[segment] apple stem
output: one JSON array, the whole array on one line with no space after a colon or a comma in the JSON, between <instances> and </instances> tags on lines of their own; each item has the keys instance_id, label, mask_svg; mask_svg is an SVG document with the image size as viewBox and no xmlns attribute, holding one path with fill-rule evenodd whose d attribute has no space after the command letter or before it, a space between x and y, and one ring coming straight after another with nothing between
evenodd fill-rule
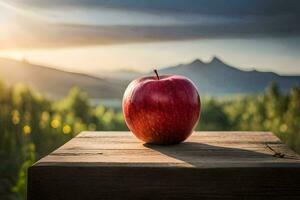
<instances>
[{"instance_id":1,"label":"apple stem","mask_svg":"<svg viewBox=\"0 0 300 200\"><path fill-rule=\"evenodd\" d=\"M154 71L156 75L158 80L159 80L159 76L157 70L155 68Z\"/></svg>"}]
</instances>

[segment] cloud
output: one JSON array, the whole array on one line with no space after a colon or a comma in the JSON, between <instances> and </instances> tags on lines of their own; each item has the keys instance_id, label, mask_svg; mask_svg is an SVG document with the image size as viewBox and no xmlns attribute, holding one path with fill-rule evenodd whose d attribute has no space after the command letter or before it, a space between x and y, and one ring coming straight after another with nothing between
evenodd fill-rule
<instances>
[{"instance_id":1,"label":"cloud","mask_svg":"<svg viewBox=\"0 0 300 200\"><path fill-rule=\"evenodd\" d=\"M268 0L191 0L187 1L177 0L153 0L149 1L137 0L55 0L48 1L43 0L11 0L8 7L11 8L17 13L13 20L3 20L7 24L0 24L0 49L45 48L55 48L92 45L108 45L129 43L163 41L198 39L258 37L280 37L299 36L300 30L298 24L300 20L300 1ZM97 10L104 9L126 10L127 12L117 16L112 19L105 14L102 20L107 21L106 25L96 25L89 22L101 21L97 19L98 15L92 15L85 20L84 23L78 21L84 15L92 14L85 9L92 8ZM146 18L144 14L133 15L129 17L133 12L159 14ZM50 20L46 18L35 16L50 14L51 10L54 17ZM67 22L63 20L69 13L74 13L72 20ZM128 14L127 21L120 25L121 18L125 18ZM75 13L75 9L83 11L78 17ZM164 23L153 23L157 21L164 21ZM133 20L140 16L141 20ZM27 17L26 13L32 13ZM147 19L150 23L145 23ZM193 16L189 16L192 12Z\"/></svg>"},{"instance_id":2,"label":"cloud","mask_svg":"<svg viewBox=\"0 0 300 200\"><path fill-rule=\"evenodd\" d=\"M239 22L235 21L234 23L229 21L225 23L217 24L188 25L152 26L117 25L111 26L84 25L74 24L66 24L54 23L38 20L27 20L24 18L15 21L17 23L9 23L9 26L4 26L0 27L0 32L2 32L2 36L0 39L0 49L44 48L54 48L80 46L93 45L108 45L130 43L179 40L198 39L204 38L208 39L219 38L268 37L271 35L274 37L281 37L295 35L299 35L300 29L296 22L283 24L281 22L270 20L263 21L249 20Z\"/></svg>"},{"instance_id":3,"label":"cloud","mask_svg":"<svg viewBox=\"0 0 300 200\"><path fill-rule=\"evenodd\" d=\"M101 7L121 9L126 9L139 11L160 12L182 12L186 13L209 14L234 15L278 15L287 14L300 16L300 2L297 0L229 0L155 0L148 1L144 0L50 0L11 0L10 2L14 3L17 5L29 6L47 9L59 8L63 7L66 8L75 8L93 7L91 8Z\"/></svg>"}]
</instances>

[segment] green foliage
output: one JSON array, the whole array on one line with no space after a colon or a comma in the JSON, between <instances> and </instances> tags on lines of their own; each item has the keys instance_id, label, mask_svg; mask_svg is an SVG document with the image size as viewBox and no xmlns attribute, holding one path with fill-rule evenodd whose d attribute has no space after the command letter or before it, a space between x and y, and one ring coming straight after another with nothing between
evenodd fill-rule
<instances>
[{"instance_id":1,"label":"green foliage","mask_svg":"<svg viewBox=\"0 0 300 200\"><path fill-rule=\"evenodd\" d=\"M270 131L274 133L290 147L299 153L300 151L300 84L290 90L289 94L281 94L277 85L273 83L267 90L265 93L260 95L247 97L223 103L223 107L227 116L228 116L230 129L233 130L258 131Z\"/></svg>"},{"instance_id":2,"label":"green foliage","mask_svg":"<svg viewBox=\"0 0 300 200\"><path fill-rule=\"evenodd\" d=\"M202 104L203 110L200 122L197 128L199 130L230 130L253 131L270 131L274 133L290 147L299 153L300 151L300 84L290 90L289 94L282 94L276 84L272 83L264 94L252 96L239 97L237 98L225 101L217 101L213 99L205 99Z\"/></svg>"},{"instance_id":3,"label":"green foliage","mask_svg":"<svg viewBox=\"0 0 300 200\"><path fill-rule=\"evenodd\" d=\"M203 102L202 101L201 112L201 118L197 128L199 130L205 130L210 131L214 130L214 131L218 130L222 130L224 131L229 129L230 127L228 118L223 107L222 103L215 100L211 98L205 98Z\"/></svg>"},{"instance_id":4,"label":"green foliage","mask_svg":"<svg viewBox=\"0 0 300 200\"><path fill-rule=\"evenodd\" d=\"M112 109L109 109L102 106L92 106L86 94L78 88L73 88L65 98L59 101L52 101L22 85L18 85L11 88L7 87L0 81L0 159L1 163L0 168L0 199L23 199L26 195L26 174L28 167L32 165L35 161L57 148L83 130L127 130L122 114Z\"/></svg>"},{"instance_id":5,"label":"green foliage","mask_svg":"<svg viewBox=\"0 0 300 200\"><path fill-rule=\"evenodd\" d=\"M92 105L86 93L77 88L73 88L64 99L57 101L50 100L24 86L20 85L9 88L0 82L0 187L0 199L23 199L26 195L26 184L27 170L35 161L57 148L83 130L127 130L122 113L118 110L107 108L101 105L96 106ZM276 134L293 149L300 152L300 85L291 89L288 94L282 94L276 84L272 84L265 93L253 96L238 97L228 100L224 100L209 98L202 98L202 108L201 119L196 130L222 130L271 131Z\"/></svg>"}]
</instances>

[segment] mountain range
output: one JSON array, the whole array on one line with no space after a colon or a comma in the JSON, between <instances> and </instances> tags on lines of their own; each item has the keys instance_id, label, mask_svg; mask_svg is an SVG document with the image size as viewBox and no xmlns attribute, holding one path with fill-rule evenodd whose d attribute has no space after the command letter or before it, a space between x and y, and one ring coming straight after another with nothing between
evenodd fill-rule
<instances>
[{"instance_id":1,"label":"mountain range","mask_svg":"<svg viewBox=\"0 0 300 200\"><path fill-rule=\"evenodd\" d=\"M153 72L143 74L132 71L121 71L107 77L99 77L83 74L64 71L44 66L33 64L26 61L18 61L4 58L0 58L0 80L3 80L6 84L11 85L18 83L24 83L51 97L59 98L67 94L70 89L74 86L78 86L87 92L91 98L98 99L121 99L124 91L128 83L134 78L145 75L153 75ZM285 76L279 75L273 72L262 72L254 70L250 71L241 70L225 63L215 56L210 62L203 62L197 59L190 63L186 64L181 64L170 67L160 68L159 74L176 74L185 76L191 79L198 88L201 95L222 96L226 95L249 94L262 92L272 82L277 82L282 91L287 91L293 86L300 83L300 76Z\"/></svg>"},{"instance_id":2,"label":"mountain range","mask_svg":"<svg viewBox=\"0 0 300 200\"><path fill-rule=\"evenodd\" d=\"M273 72L262 72L254 70L250 71L244 71L229 65L225 63L215 56L210 62L202 62L201 60L197 59L192 62L188 64L181 64L176 66L164 68L159 73L166 74L177 74L185 76L191 79L196 85L201 93L203 94L215 96L223 95L240 94L249 94L262 92L271 82L275 82L279 84L281 90L286 91L296 84L300 83L300 76L285 76L279 75Z\"/></svg>"}]
</instances>

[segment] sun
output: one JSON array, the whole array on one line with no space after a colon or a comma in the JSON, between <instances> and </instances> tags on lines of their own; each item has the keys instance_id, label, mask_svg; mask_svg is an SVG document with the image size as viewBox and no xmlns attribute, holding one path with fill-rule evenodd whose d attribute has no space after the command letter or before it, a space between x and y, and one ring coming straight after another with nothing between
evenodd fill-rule
<instances>
[{"instance_id":1,"label":"sun","mask_svg":"<svg viewBox=\"0 0 300 200\"><path fill-rule=\"evenodd\" d=\"M8 51L10 52L3 53L2 56L5 57L10 58L16 60L23 61L25 58L24 53L19 51Z\"/></svg>"}]
</instances>

